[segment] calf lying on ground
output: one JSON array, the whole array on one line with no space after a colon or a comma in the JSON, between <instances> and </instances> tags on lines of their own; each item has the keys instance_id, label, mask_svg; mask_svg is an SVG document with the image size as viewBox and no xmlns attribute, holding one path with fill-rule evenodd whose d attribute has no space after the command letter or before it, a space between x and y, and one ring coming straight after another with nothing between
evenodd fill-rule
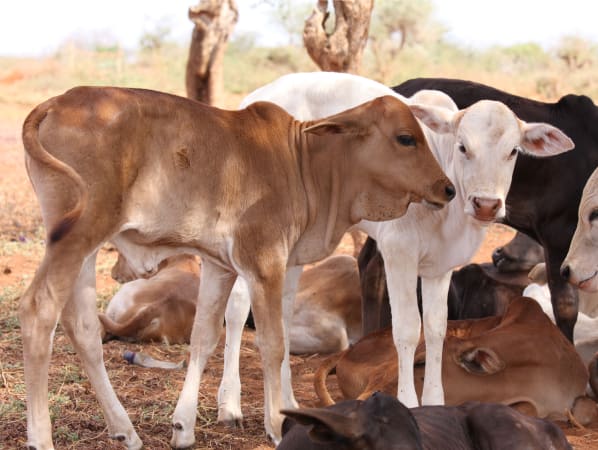
<instances>
[{"instance_id":1,"label":"calf lying on ground","mask_svg":"<svg viewBox=\"0 0 598 450\"><path fill-rule=\"evenodd\" d=\"M504 245L495 249L492 254L492 262L500 272L513 272L528 271L532 269L535 265L544 261L544 254L543 247L532 238L521 232L517 232L511 241Z\"/></svg>"},{"instance_id":2,"label":"calf lying on ground","mask_svg":"<svg viewBox=\"0 0 598 450\"><path fill-rule=\"evenodd\" d=\"M98 314L105 331L105 340L112 338L137 342L160 341L172 344L189 343L195 311L195 305L200 282L199 267L195 256L186 254L167 258L157 273L148 278L141 278L125 283L110 301L104 314ZM333 353L344 349L361 338L361 302L358 271L355 258L347 255L339 255L328 258L301 275L290 329L290 352L296 354ZM118 279L126 279L133 275L123 256L119 255L119 259L113 268L112 275ZM233 303L238 293L233 290L228 301Z\"/></svg>"},{"instance_id":3,"label":"calf lying on ground","mask_svg":"<svg viewBox=\"0 0 598 450\"><path fill-rule=\"evenodd\" d=\"M103 362L99 322L96 309L95 266L97 251L110 240L135 268L135 272L153 274L164 258L185 252L202 258L202 279L191 339L190 359L186 377L173 418L173 448L192 446L201 376L221 334L227 299L238 275L248 282L264 374L264 411L266 432L278 442L283 418L279 409L297 405L281 393L281 365L284 354L283 292L295 291L301 267L330 255L346 231L361 220L386 220L402 216L412 201L426 201L440 208L454 197L455 189L436 161L412 112L402 101L388 95L330 117L308 123L299 122L275 104L261 102L239 111L224 111L181 97L142 89L78 87L38 105L27 117L22 128L26 167L40 204L47 233L45 256L30 285L21 298L19 308L27 396L28 448L44 450L53 449L47 390L52 337L59 319L81 360L102 409L109 433L131 449L138 449L143 445L111 386Z\"/></svg>"},{"instance_id":4,"label":"calf lying on ground","mask_svg":"<svg viewBox=\"0 0 598 450\"><path fill-rule=\"evenodd\" d=\"M457 405L469 401L495 402L517 407L521 410L540 417L563 417L565 410L572 410L575 417L582 423L588 423L587 413L595 413L595 403L584 396L589 372L573 346L543 312L537 303L530 298L520 297L511 302L504 316L470 320L450 321L443 351L443 378L447 405ZM316 393L325 406L334 403L325 386L326 375L335 368L339 387L346 399L363 399L379 390L395 395L397 358L389 328L366 336L349 349L326 360L314 378ZM416 392L421 396L425 349L422 341L418 347L415 365Z\"/></svg>"},{"instance_id":5,"label":"calf lying on ground","mask_svg":"<svg viewBox=\"0 0 598 450\"><path fill-rule=\"evenodd\" d=\"M527 416L505 405L469 402L459 406L427 406L408 409L395 398L383 393L376 393L364 400L349 400L324 408L312 408L282 411L288 416L283 425L284 437L277 450L323 450L332 448L342 450L501 450L505 449L514 450L542 449L565 450L572 449L562 430L550 421Z\"/></svg>"},{"instance_id":6,"label":"calf lying on ground","mask_svg":"<svg viewBox=\"0 0 598 450\"><path fill-rule=\"evenodd\" d=\"M103 341L113 338L138 342L160 341L169 344L180 344L189 342L194 319L199 288L199 265L195 256L184 254L167 258L161 265L157 273L147 279L141 278L125 283L110 301L104 314L98 314L104 331ZM113 277L123 279L131 275L124 275L124 257L120 256L112 271Z\"/></svg>"},{"instance_id":7,"label":"calf lying on ground","mask_svg":"<svg viewBox=\"0 0 598 450\"><path fill-rule=\"evenodd\" d=\"M507 274L498 272L491 263L476 264L472 263L454 271L451 277L448 299L449 320L475 319L495 315L503 316L512 300L522 295L523 290L529 283L526 272L511 272Z\"/></svg>"}]
</instances>

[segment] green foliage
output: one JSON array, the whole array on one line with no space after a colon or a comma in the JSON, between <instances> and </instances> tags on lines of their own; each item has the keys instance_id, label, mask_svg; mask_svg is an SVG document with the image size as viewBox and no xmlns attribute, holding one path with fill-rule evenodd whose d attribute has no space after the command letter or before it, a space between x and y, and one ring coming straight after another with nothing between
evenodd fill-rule
<instances>
[{"instance_id":1,"label":"green foliage","mask_svg":"<svg viewBox=\"0 0 598 450\"><path fill-rule=\"evenodd\" d=\"M595 44L576 36L565 36L560 42L556 49L556 55L566 64L569 69L577 70L586 67L590 67L595 65L598 59L598 48Z\"/></svg>"}]
</instances>

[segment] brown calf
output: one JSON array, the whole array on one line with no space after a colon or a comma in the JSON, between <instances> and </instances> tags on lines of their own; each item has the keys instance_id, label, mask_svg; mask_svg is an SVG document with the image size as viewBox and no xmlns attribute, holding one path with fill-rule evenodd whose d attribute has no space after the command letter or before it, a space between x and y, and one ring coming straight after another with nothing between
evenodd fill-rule
<instances>
[{"instance_id":1,"label":"brown calf","mask_svg":"<svg viewBox=\"0 0 598 450\"><path fill-rule=\"evenodd\" d=\"M421 128L407 105L393 97L382 97L330 117L312 122L299 122L273 103L257 103L238 111L225 111L172 95L147 90L100 87L78 87L42 103L29 114L22 128L27 170L39 201L47 234L46 254L31 284L21 298L19 313L23 342L29 449L46 450L53 449L47 391L52 337L59 319L81 360L101 406L110 433L130 449L138 449L143 445L111 386L103 363L99 321L96 312L95 261L98 248L110 240L132 265L136 273L154 274L163 258L187 252L202 257L202 278L192 335L189 368L173 418L172 446L179 448L193 445L200 377L220 335L227 298L238 274L248 281L264 372L265 428L276 441L280 439L283 406L295 406L281 391L281 364L284 354L283 293L295 290L300 266L328 257L349 227L362 220L386 220L402 216L411 202L424 200L441 208L456 192L430 151Z\"/></svg>"},{"instance_id":2,"label":"brown calf","mask_svg":"<svg viewBox=\"0 0 598 450\"><path fill-rule=\"evenodd\" d=\"M588 377L588 371L574 348L544 313L536 302L526 297L519 297L510 304L504 316L449 322L443 353L443 379L447 405L458 405L467 401L495 402L513 406L538 417L562 417L565 410L571 410L581 422L588 422L595 413L595 404L584 396ZM396 374L397 358L390 329L384 329L366 336L351 348L327 360L317 372L314 381L317 395L325 406L334 403L325 386L325 376L335 368L339 386L346 399L363 399L379 390L396 395ZM417 394L421 395L424 368L425 349L421 342L416 353L415 376Z\"/></svg>"}]
</instances>

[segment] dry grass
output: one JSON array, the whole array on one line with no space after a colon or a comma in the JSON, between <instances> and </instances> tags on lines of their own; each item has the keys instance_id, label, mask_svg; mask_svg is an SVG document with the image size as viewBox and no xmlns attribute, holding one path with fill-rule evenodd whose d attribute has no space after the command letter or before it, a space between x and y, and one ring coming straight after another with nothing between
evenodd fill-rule
<instances>
[{"instance_id":1,"label":"dry grass","mask_svg":"<svg viewBox=\"0 0 598 450\"><path fill-rule=\"evenodd\" d=\"M0 250L0 449L20 448L26 443L25 396L20 332L16 312L19 298L30 281L43 254L44 236L38 206L25 172L20 137L20 126L27 113L39 102L79 84L108 84L151 88L182 94L184 87L183 71L186 50L174 48L159 52L131 57L118 52L97 54L66 47L57 57L46 60L3 59L0 67ZM169 449L170 420L184 377L181 371L165 372L129 366L120 358L125 349L140 350L164 359L179 360L185 357L186 346L147 345L143 346L111 342L104 346L104 358L110 379L148 449ZM77 449L116 449L122 447L109 439L97 402L70 344L59 327L56 334L50 374L50 409L56 448ZM216 424L216 392L222 368L222 342L210 361L202 380L196 428L197 448L238 449L272 448L263 431L263 390L260 363L251 332L246 332L242 349L243 408L245 416L245 430L231 430ZM260 79L254 72L243 78L244 70L229 69L229 91L223 106L234 107L246 92L286 72L313 69L304 59L285 58L264 50L261 55L270 59L263 65L267 77ZM432 64L418 74L469 77L537 98L534 80L486 73L467 76L446 65ZM295 393L302 406L313 406L315 401L312 385L313 374L322 357L292 357ZM115 253L104 247L98 258L98 305L101 309L119 286L108 275L115 258ZM577 430L563 424L577 449L598 448L598 434L595 427L589 430ZM493 228L485 246L476 257L477 261L489 260L489 251L512 236L512 231L500 226ZM400 72L408 76L423 63L415 55L411 69ZM243 63L228 55L228 66ZM397 77L390 82L401 82Z\"/></svg>"}]
</instances>

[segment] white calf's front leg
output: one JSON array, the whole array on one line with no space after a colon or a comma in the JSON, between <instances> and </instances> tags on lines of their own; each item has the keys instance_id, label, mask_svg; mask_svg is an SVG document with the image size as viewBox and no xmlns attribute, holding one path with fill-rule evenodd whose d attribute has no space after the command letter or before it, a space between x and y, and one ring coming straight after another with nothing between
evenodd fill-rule
<instances>
[{"instance_id":1,"label":"white calf's front leg","mask_svg":"<svg viewBox=\"0 0 598 450\"><path fill-rule=\"evenodd\" d=\"M293 409L299 407L294 395L292 385L292 376L290 366L290 340L289 338L293 315L294 303L300 278L303 270L303 266L295 266L287 268L283 292L283 313L284 335L284 346L285 350L284 357L281 369L281 387L284 407L287 409Z\"/></svg>"},{"instance_id":2,"label":"white calf's front leg","mask_svg":"<svg viewBox=\"0 0 598 450\"><path fill-rule=\"evenodd\" d=\"M250 310L250 297L247 284L242 277L238 277L229 296L225 314L226 328L226 337L224 353L224 364L223 375L218 393L218 422L234 427L242 426L241 393L241 387L239 367L240 350L244 326Z\"/></svg>"},{"instance_id":3,"label":"white calf's front leg","mask_svg":"<svg viewBox=\"0 0 598 450\"><path fill-rule=\"evenodd\" d=\"M399 376L397 393L398 399L408 407L415 407L419 405L414 382L414 355L419 340L421 328L421 322L417 302L417 260L408 254L398 251L389 246L385 249L381 244L380 249L383 255L391 308L393 337L399 360L398 376Z\"/></svg>"},{"instance_id":4,"label":"white calf's front leg","mask_svg":"<svg viewBox=\"0 0 598 450\"><path fill-rule=\"evenodd\" d=\"M230 272L218 265L211 263L207 258L202 261L200 288L195 318L191 335L189 364L182 391L173 415L173 434L170 445L175 448L186 448L194 444L195 440L194 433L199 387L202 374L208 359L213 352L218 342L222 329L226 302L236 278L236 274Z\"/></svg>"},{"instance_id":5,"label":"white calf's front leg","mask_svg":"<svg viewBox=\"0 0 598 450\"><path fill-rule=\"evenodd\" d=\"M422 299L424 332L426 345L426 360L424 384L422 398L422 405L444 405L444 394L442 382L442 360L443 346L446 333L448 309L447 304L448 291L450 285L451 273L450 271L439 277L433 278L422 278Z\"/></svg>"}]
</instances>

